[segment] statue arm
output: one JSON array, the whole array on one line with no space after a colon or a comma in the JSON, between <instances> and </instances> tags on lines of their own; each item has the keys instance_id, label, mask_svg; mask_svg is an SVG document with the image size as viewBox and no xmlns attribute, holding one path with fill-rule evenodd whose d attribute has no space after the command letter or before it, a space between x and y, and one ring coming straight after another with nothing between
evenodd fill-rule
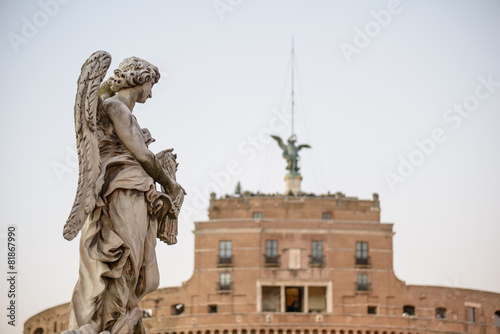
<instances>
[{"instance_id":1,"label":"statue arm","mask_svg":"<svg viewBox=\"0 0 500 334\"><path fill-rule=\"evenodd\" d=\"M113 103L108 109L108 114L118 137L124 146L129 150L146 172L149 175L157 182L160 183L171 196L175 197L182 188L177 182L168 176L159 163L156 156L149 150L144 142L140 128L137 122L127 107L119 103Z\"/></svg>"}]
</instances>

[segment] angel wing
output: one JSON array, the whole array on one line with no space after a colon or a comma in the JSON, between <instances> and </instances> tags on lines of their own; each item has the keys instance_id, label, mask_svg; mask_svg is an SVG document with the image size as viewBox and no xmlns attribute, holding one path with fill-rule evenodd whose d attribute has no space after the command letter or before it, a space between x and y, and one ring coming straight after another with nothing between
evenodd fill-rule
<instances>
[{"instance_id":1,"label":"angel wing","mask_svg":"<svg viewBox=\"0 0 500 334\"><path fill-rule=\"evenodd\" d=\"M307 144L301 144L303 145L299 145L297 148L297 152L301 150L303 148L311 148L311 146Z\"/></svg>"},{"instance_id":2,"label":"angel wing","mask_svg":"<svg viewBox=\"0 0 500 334\"><path fill-rule=\"evenodd\" d=\"M283 140L278 136L272 135L270 136L278 142L278 144L282 150L286 150L287 146L283 143Z\"/></svg>"},{"instance_id":3,"label":"angel wing","mask_svg":"<svg viewBox=\"0 0 500 334\"><path fill-rule=\"evenodd\" d=\"M102 100L99 96L99 92L101 84L111 63L111 58L110 54L104 51L97 51L91 55L83 65L80 74L77 85L77 91L74 110L76 138L79 164L79 177L76 196L71 212L63 230L64 239L71 240L78 234L86 220L88 215L94 210L96 202L96 196L95 192L96 180L100 172L100 160L98 144L97 127L97 117L102 104Z\"/></svg>"}]
</instances>

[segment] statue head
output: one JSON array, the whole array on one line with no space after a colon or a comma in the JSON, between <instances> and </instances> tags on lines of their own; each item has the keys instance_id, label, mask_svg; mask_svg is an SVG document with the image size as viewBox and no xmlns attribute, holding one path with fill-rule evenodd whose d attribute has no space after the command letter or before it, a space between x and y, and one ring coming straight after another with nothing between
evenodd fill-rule
<instances>
[{"instance_id":1,"label":"statue head","mask_svg":"<svg viewBox=\"0 0 500 334\"><path fill-rule=\"evenodd\" d=\"M160 74L157 67L144 60L137 57L132 57L124 59L119 65L118 68L114 71L112 76L106 80L106 83L112 92L117 92L125 88L131 88L148 82L152 82L152 84L156 84L160 78Z\"/></svg>"}]
</instances>

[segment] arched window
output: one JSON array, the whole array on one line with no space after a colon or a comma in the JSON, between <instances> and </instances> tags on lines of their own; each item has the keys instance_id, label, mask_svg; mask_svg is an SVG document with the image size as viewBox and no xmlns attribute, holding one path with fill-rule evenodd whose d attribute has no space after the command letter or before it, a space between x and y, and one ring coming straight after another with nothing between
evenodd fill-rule
<instances>
[{"instance_id":1,"label":"arched window","mask_svg":"<svg viewBox=\"0 0 500 334\"><path fill-rule=\"evenodd\" d=\"M184 304L179 303L171 306L171 315L182 315L180 314L184 313Z\"/></svg>"},{"instance_id":2,"label":"arched window","mask_svg":"<svg viewBox=\"0 0 500 334\"><path fill-rule=\"evenodd\" d=\"M500 327L500 310L499 310L495 312L494 317L494 324L496 327Z\"/></svg>"},{"instance_id":3,"label":"arched window","mask_svg":"<svg viewBox=\"0 0 500 334\"><path fill-rule=\"evenodd\" d=\"M32 333L35 334L43 334L44 332L43 328L38 328Z\"/></svg>"}]
</instances>

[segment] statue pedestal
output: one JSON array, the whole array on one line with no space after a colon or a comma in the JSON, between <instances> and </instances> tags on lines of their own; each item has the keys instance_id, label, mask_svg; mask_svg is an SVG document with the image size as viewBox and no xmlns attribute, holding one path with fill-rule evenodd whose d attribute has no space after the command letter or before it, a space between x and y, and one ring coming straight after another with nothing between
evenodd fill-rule
<instances>
[{"instance_id":1,"label":"statue pedestal","mask_svg":"<svg viewBox=\"0 0 500 334\"><path fill-rule=\"evenodd\" d=\"M301 186L302 176L299 174L289 173L285 175L285 179L286 185L285 195L287 195L291 192L294 196L301 192Z\"/></svg>"}]
</instances>

